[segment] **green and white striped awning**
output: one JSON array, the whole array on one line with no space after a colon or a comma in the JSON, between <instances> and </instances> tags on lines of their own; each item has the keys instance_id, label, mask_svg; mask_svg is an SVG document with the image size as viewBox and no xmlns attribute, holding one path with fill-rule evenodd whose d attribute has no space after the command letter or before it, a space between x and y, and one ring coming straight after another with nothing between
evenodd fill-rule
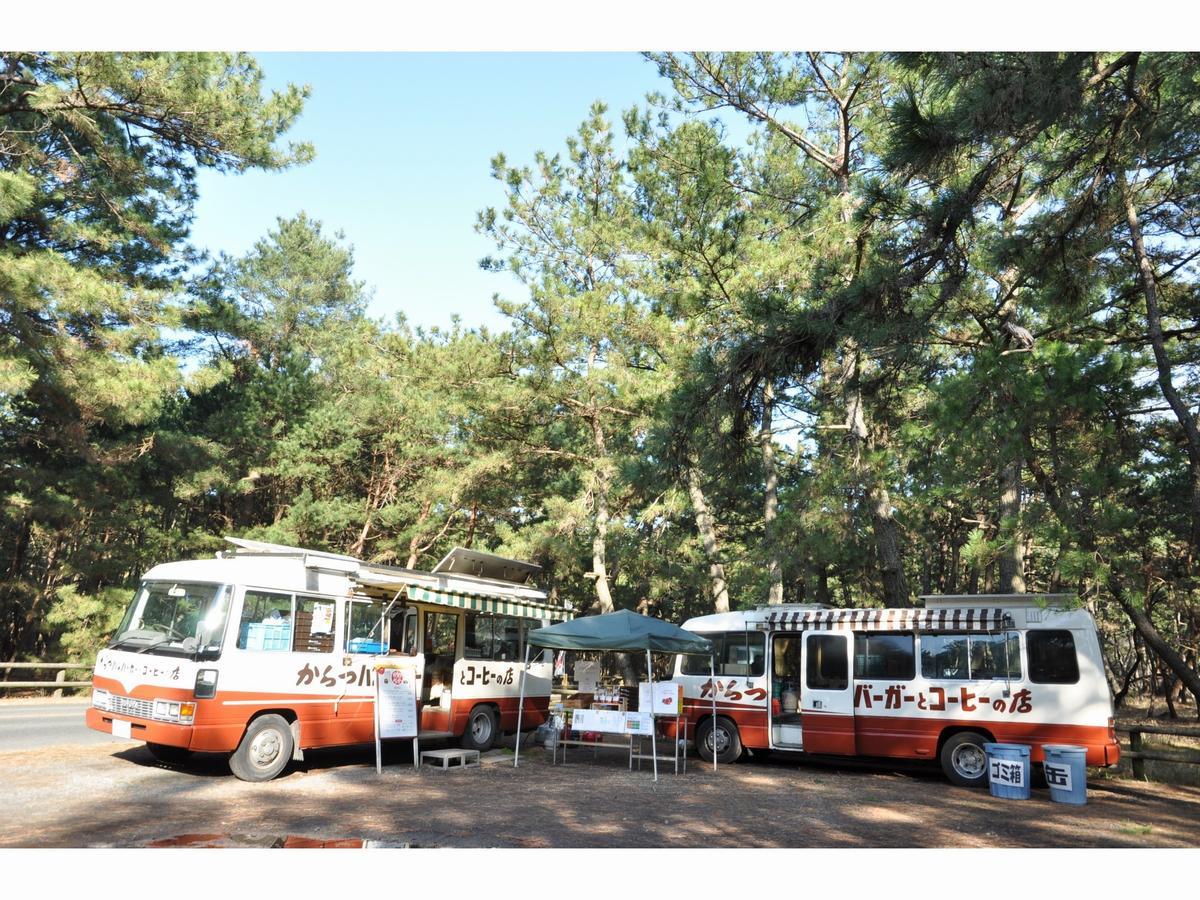
<instances>
[{"instance_id":1,"label":"green and white striped awning","mask_svg":"<svg viewBox=\"0 0 1200 900\"><path fill-rule=\"evenodd\" d=\"M455 592L430 588L416 584L409 584L407 590L410 601L431 603L456 607L472 611L502 615L523 617L541 620L562 621L572 619L574 613L561 607L524 599L485 594Z\"/></svg>"}]
</instances>

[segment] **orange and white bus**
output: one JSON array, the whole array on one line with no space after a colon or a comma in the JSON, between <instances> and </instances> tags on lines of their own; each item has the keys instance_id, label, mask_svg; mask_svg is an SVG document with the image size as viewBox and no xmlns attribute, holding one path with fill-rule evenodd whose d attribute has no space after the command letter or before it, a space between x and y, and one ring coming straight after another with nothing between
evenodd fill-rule
<instances>
[{"instance_id":1,"label":"orange and white bus","mask_svg":"<svg viewBox=\"0 0 1200 900\"><path fill-rule=\"evenodd\" d=\"M1119 761L1112 706L1094 619L1085 609L1067 608L1069 595L1006 595L926 596L924 609L836 609L804 605L780 605L689 619L683 626L714 641L717 655L715 685L706 658L678 657L674 679L683 685L688 724L702 759L731 762L748 750L938 760L949 780L964 787L987 784L984 742L1029 744L1033 763L1042 761L1044 743L1086 746L1088 766L1111 766ZM718 708L711 712L714 690Z\"/></svg>"},{"instance_id":2,"label":"orange and white bus","mask_svg":"<svg viewBox=\"0 0 1200 900\"><path fill-rule=\"evenodd\" d=\"M374 741L374 665L386 654L425 655L419 703L421 738L460 738L464 747L487 750L503 732L515 730L525 635L530 630L572 617L568 608L550 603L545 592L525 583L540 570L536 565L460 548L450 552L431 572L369 564L347 556L230 538L236 548L215 558L159 564L144 575L118 630L97 658L87 725L95 730L144 741L160 760L179 761L194 751L228 753L231 771L243 780L268 781L307 749ZM552 669L548 655L528 670L522 719L532 727L546 720Z\"/></svg>"}]
</instances>

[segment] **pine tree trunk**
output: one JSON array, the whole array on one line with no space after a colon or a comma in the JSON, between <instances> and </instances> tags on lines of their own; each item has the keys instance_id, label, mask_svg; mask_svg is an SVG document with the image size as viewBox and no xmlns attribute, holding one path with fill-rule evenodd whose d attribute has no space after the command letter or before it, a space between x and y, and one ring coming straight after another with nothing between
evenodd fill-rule
<instances>
[{"instance_id":1,"label":"pine tree trunk","mask_svg":"<svg viewBox=\"0 0 1200 900\"><path fill-rule=\"evenodd\" d=\"M1023 541L1018 526L1021 507L1021 472L1023 468L1023 462L1018 449L1016 458L1008 461L1001 471L1000 512L1000 526L1003 546L999 561L1000 571L999 593L1024 593L1026 589L1024 574Z\"/></svg>"},{"instance_id":2,"label":"pine tree trunk","mask_svg":"<svg viewBox=\"0 0 1200 900\"><path fill-rule=\"evenodd\" d=\"M728 590L723 565L720 560L717 538L712 518L701 485L698 465L693 457L689 460L686 470L687 486L703 548L709 564L709 573L715 613L730 612Z\"/></svg>"},{"instance_id":3,"label":"pine tree trunk","mask_svg":"<svg viewBox=\"0 0 1200 900\"><path fill-rule=\"evenodd\" d=\"M1172 366L1166 352L1159 308L1154 270L1145 248L1140 222L1125 178L1121 173L1120 178L1127 222L1129 226L1132 246L1137 260L1146 305L1147 325L1157 369L1160 388L1184 433L1189 464L1188 480L1191 527L1190 541L1193 559L1200 556L1200 427L1173 385Z\"/></svg>"},{"instance_id":4,"label":"pine tree trunk","mask_svg":"<svg viewBox=\"0 0 1200 900\"><path fill-rule=\"evenodd\" d=\"M609 520L608 495L610 483L604 433L597 414L592 414L591 421L595 448L597 452L597 463L593 477L593 498L595 514L592 548L593 557L592 572L594 576L598 607L601 614L612 612L614 608L606 565L606 543Z\"/></svg>"},{"instance_id":5,"label":"pine tree trunk","mask_svg":"<svg viewBox=\"0 0 1200 900\"><path fill-rule=\"evenodd\" d=\"M846 427L851 445L850 460L852 471L866 490L878 555L885 605L889 607L908 607L912 605L905 575L896 524L888 491L872 470L865 456L874 447L866 423L861 390L859 386L859 350L853 339L847 339L844 346L840 378L846 407Z\"/></svg>"},{"instance_id":6,"label":"pine tree trunk","mask_svg":"<svg viewBox=\"0 0 1200 900\"><path fill-rule=\"evenodd\" d=\"M783 582L776 528L778 505L778 476L774 453L772 425L774 398L773 386L768 382L763 385L762 400L763 411L759 439L764 471L764 541L767 554L769 584L768 605L783 604Z\"/></svg>"}]
</instances>

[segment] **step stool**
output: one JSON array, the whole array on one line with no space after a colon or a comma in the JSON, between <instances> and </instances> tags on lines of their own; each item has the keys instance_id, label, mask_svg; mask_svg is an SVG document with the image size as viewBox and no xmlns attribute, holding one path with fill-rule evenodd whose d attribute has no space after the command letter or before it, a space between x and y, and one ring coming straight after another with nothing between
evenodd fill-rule
<instances>
[{"instance_id":1,"label":"step stool","mask_svg":"<svg viewBox=\"0 0 1200 900\"><path fill-rule=\"evenodd\" d=\"M449 769L451 760L456 760L459 764L454 768L480 767L480 754L478 750L452 748L439 750L421 751L420 756L422 764L428 759L440 761L442 770Z\"/></svg>"}]
</instances>

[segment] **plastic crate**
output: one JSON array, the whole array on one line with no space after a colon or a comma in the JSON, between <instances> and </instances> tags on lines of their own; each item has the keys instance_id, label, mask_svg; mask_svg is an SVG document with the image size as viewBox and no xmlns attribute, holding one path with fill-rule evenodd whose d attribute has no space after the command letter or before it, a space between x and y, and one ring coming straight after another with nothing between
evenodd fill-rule
<instances>
[{"instance_id":1,"label":"plastic crate","mask_svg":"<svg viewBox=\"0 0 1200 900\"><path fill-rule=\"evenodd\" d=\"M266 622L264 623L249 623L246 628L245 648L249 650L288 650L291 646L291 624L287 622Z\"/></svg>"},{"instance_id":2,"label":"plastic crate","mask_svg":"<svg viewBox=\"0 0 1200 900\"><path fill-rule=\"evenodd\" d=\"M381 654L385 652L385 648L384 643L361 638L357 638L350 641L347 648L347 652L358 654Z\"/></svg>"}]
</instances>

